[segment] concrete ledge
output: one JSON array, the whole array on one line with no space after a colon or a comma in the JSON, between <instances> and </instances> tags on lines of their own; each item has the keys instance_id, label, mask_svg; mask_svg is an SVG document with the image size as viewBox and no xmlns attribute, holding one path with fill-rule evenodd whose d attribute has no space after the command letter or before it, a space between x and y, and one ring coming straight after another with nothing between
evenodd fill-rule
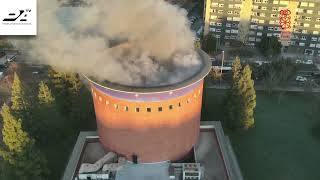
<instances>
[{"instance_id":1,"label":"concrete ledge","mask_svg":"<svg viewBox=\"0 0 320 180\"><path fill-rule=\"evenodd\" d=\"M65 169L65 171L61 180L72 180L76 171L78 162L79 162L83 150L84 150L83 148L88 138L97 138L98 136L97 132L95 131L89 131L85 132L80 132L75 145L72 152L67 165Z\"/></svg>"}]
</instances>

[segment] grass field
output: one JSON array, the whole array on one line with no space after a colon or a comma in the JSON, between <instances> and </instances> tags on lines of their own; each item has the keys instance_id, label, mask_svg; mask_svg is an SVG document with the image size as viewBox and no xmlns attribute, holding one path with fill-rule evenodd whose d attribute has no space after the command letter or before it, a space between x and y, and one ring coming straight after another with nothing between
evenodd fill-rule
<instances>
[{"instance_id":1,"label":"grass field","mask_svg":"<svg viewBox=\"0 0 320 180\"><path fill-rule=\"evenodd\" d=\"M320 116L319 107L320 103L315 94L291 93L286 93L279 105L278 94L267 95L263 92L257 92L257 105L255 113L255 127L247 131L239 132L229 133L233 147L235 151L245 180L320 180L319 164L320 160ZM203 120L223 120L222 102L226 91L220 90L207 89L204 95L203 114Z\"/></svg>"}]
</instances>

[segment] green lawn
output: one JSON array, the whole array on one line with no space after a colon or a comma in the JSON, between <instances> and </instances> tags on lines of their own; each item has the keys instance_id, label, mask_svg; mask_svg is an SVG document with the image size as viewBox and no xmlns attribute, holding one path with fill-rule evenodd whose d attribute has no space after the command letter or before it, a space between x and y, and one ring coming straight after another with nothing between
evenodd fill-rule
<instances>
[{"instance_id":1,"label":"green lawn","mask_svg":"<svg viewBox=\"0 0 320 180\"><path fill-rule=\"evenodd\" d=\"M267 95L263 92L257 92L257 105L255 113L255 127L247 131L239 132L229 133L233 147L235 151L245 180L320 180L319 164L320 160L320 108L317 108L320 103L315 94L293 93L286 93L279 105L278 100L279 94ZM220 90L206 89L204 96L203 113L203 120L223 120L222 102L226 91Z\"/></svg>"}]
</instances>

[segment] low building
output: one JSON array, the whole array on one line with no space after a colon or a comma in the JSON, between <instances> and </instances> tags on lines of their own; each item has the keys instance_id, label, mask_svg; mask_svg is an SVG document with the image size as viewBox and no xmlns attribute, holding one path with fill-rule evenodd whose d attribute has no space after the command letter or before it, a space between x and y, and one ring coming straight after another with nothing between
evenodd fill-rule
<instances>
[{"instance_id":1,"label":"low building","mask_svg":"<svg viewBox=\"0 0 320 180\"><path fill-rule=\"evenodd\" d=\"M79 180L86 179L98 180L102 179L111 180L138 180L151 178L154 180L224 180L242 180L243 178L228 137L224 135L220 122L202 122L199 139L191 152L185 157L179 161L171 162L167 161L150 163L142 163L134 164L130 161L126 160L125 161L121 155L116 155L112 152L106 152L99 141L99 137L97 132L81 132L79 136L64 173L62 180ZM87 171L83 168L85 165L91 171L93 166L98 166L100 167L91 172Z\"/></svg>"}]
</instances>

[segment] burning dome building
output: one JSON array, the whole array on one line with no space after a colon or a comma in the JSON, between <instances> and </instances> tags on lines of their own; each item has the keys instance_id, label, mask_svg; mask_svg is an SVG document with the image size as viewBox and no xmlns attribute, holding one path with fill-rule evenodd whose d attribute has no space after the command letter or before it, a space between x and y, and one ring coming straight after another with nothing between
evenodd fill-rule
<instances>
[{"instance_id":1,"label":"burning dome building","mask_svg":"<svg viewBox=\"0 0 320 180\"><path fill-rule=\"evenodd\" d=\"M133 155L137 156L139 162L148 162L173 161L181 159L192 149L198 138L199 134L203 87L203 79L209 72L211 68L211 62L204 51L198 50L198 54L201 60L202 67L192 76L178 83L168 85L147 87L137 87L108 82L100 83L92 79L87 77L90 82L98 130L100 141L104 148L125 156L127 159L132 160Z\"/></svg>"}]
</instances>

